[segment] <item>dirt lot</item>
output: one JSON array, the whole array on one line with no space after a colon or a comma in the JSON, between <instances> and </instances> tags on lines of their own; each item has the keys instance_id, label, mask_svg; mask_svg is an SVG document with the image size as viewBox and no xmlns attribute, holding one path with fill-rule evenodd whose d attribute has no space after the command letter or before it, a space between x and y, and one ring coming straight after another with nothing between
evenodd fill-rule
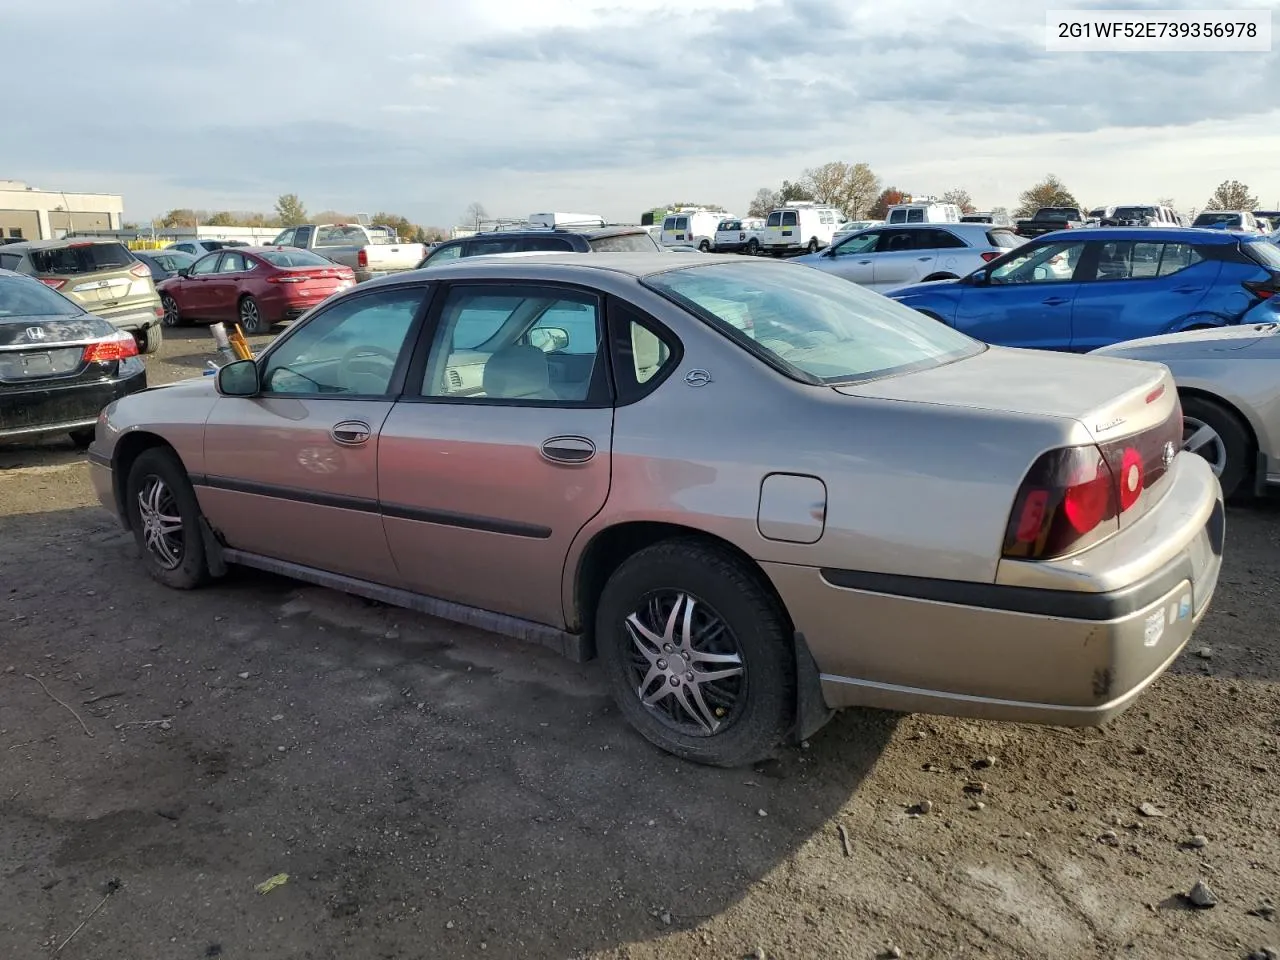
<instances>
[{"instance_id":1,"label":"dirt lot","mask_svg":"<svg viewBox=\"0 0 1280 960\"><path fill-rule=\"evenodd\" d=\"M1280 507L1270 505L1230 511L1226 565L1214 608L1187 654L1128 714L1104 730L1071 731L858 712L843 714L810 743L751 771L706 770L660 755L622 724L595 669L481 633L248 571L194 594L170 593L143 576L131 540L96 506L80 456L66 446L0 450L0 958L156 958L742 958L912 957L1241 958L1280 939L1270 907L1280 901ZM155 382L191 375L209 354L204 330L170 338L151 372ZM1219 903L1196 911L1181 897L1202 878ZM263 895L254 886L281 872L289 881ZM965 793L966 781L983 781L985 793Z\"/></svg>"}]
</instances>

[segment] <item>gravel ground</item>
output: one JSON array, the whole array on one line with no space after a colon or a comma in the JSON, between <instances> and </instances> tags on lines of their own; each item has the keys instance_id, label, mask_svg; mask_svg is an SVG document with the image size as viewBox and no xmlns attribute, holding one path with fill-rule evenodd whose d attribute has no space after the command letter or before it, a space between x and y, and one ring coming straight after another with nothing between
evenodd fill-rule
<instances>
[{"instance_id":1,"label":"gravel ground","mask_svg":"<svg viewBox=\"0 0 1280 960\"><path fill-rule=\"evenodd\" d=\"M829 957L1242 958L1280 941L1272 909L1280 899L1280 618L1276 611L1280 506L1262 505L1229 511L1226 563L1215 605L1188 651L1128 714L1104 729L1076 731L863 712L845 712L810 743L752 770L703 770L658 753L624 726L595 670L476 631L262 574L243 572L193 594L168 592L142 574L132 542L96 504L79 454L62 444L0 450L0 958L125 958L654 958ZM150 363L153 383L193 374L210 354L205 331L178 331ZM1196 910L1184 897L1202 879L1217 905ZM263 894L255 886L282 872L288 881Z\"/></svg>"}]
</instances>

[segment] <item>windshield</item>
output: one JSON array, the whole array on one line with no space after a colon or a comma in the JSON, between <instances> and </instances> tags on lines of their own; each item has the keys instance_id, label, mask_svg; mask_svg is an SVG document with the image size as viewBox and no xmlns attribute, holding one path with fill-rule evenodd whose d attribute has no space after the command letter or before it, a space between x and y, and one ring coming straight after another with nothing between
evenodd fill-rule
<instances>
[{"instance_id":1,"label":"windshield","mask_svg":"<svg viewBox=\"0 0 1280 960\"><path fill-rule=\"evenodd\" d=\"M1155 217L1157 211L1152 207L1116 207L1114 214L1114 219L1132 219L1151 218Z\"/></svg>"},{"instance_id":2,"label":"windshield","mask_svg":"<svg viewBox=\"0 0 1280 960\"><path fill-rule=\"evenodd\" d=\"M654 239L646 232L633 233L599 237L589 240L589 247L593 252L606 253L652 252L661 249Z\"/></svg>"},{"instance_id":3,"label":"windshield","mask_svg":"<svg viewBox=\"0 0 1280 960\"><path fill-rule=\"evenodd\" d=\"M16 317L59 316L78 316L83 312L69 300L40 282L24 277L0 277L0 320Z\"/></svg>"},{"instance_id":4,"label":"windshield","mask_svg":"<svg viewBox=\"0 0 1280 960\"><path fill-rule=\"evenodd\" d=\"M334 262L313 253L297 249L269 251L258 254L260 258L275 266L282 267L331 267L335 266Z\"/></svg>"},{"instance_id":5,"label":"windshield","mask_svg":"<svg viewBox=\"0 0 1280 960\"><path fill-rule=\"evenodd\" d=\"M986 346L907 307L825 272L783 263L753 263L747 264L721 263L672 270L646 278L643 283L697 315L784 373L804 382L829 384L855 382L933 367L982 352Z\"/></svg>"},{"instance_id":6,"label":"windshield","mask_svg":"<svg viewBox=\"0 0 1280 960\"><path fill-rule=\"evenodd\" d=\"M1035 219L1040 220L1071 221L1079 219L1079 213L1076 209L1068 208L1053 207L1049 208L1043 208L1036 213Z\"/></svg>"}]
</instances>

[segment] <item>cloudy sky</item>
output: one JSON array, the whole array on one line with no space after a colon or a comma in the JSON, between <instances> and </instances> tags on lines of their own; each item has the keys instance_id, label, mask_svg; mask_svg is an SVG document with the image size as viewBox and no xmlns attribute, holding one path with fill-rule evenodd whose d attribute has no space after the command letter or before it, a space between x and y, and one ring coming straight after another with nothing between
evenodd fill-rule
<instances>
[{"instance_id":1,"label":"cloudy sky","mask_svg":"<svg viewBox=\"0 0 1280 960\"><path fill-rule=\"evenodd\" d=\"M452 224L473 199L502 217L556 208L633 221L648 207L670 201L715 202L742 213L754 192L828 160L867 161L886 183L917 194L966 187L980 207L1014 204L1020 190L1053 171L1088 205L1174 198L1182 210L1201 205L1222 179L1243 179L1265 204L1280 203L1280 54L1064 54L1045 51L1045 8L1171 8L1180 3L965 0L428 0L61 0L56 4L0 0L8 91L0 131L0 175L50 189L123 193L129 219L144 219L175 206L268 210L281 192L298 192L310 210L395 211L426 224ZM1272 8L1276 3L1227 0L1232 6Z\"/></svg>"}]
</instances>

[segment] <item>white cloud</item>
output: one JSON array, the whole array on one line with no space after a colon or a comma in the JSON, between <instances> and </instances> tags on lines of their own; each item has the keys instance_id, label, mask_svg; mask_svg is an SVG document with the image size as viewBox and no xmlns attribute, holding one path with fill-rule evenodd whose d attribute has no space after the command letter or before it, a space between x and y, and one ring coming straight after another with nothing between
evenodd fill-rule
<instances>
[{"instance_id":1,"label":"white cloud","mask_svg":"<svg viewBox=\"0 0 1280 960\"><path fill-rule=\"evenodd\" d=\"M919 193L964 186L982 206L1011 205L1021 190L1052 170L1089 203L1176 197L1183 206L1200 205L1221 179L1241 178L1264 196L1280 192L1272 174L1277 143L1273 94L1280 72L1276 55L1064 55L1044 52L1044 4L993 0L897 0L892 6L811 0L693 0L621 4L600 0L474 0L470 4L268 0L232 7L166 0L134 0L128 18L93 0L63 0L55 19L35 5L6 6L7 69L40 81L6 103L0 174L58 188L124 192L128 216L141 218L173 206L268 209L279 192L297 191L312 208L393 209L425 222L450 223L473 198L496 214L517 215L536 209L590 209L628 220L655 203L694 198L740 210L756 190L830 159L866 160L886 182Z\"/></svg>"}]
</instances>

